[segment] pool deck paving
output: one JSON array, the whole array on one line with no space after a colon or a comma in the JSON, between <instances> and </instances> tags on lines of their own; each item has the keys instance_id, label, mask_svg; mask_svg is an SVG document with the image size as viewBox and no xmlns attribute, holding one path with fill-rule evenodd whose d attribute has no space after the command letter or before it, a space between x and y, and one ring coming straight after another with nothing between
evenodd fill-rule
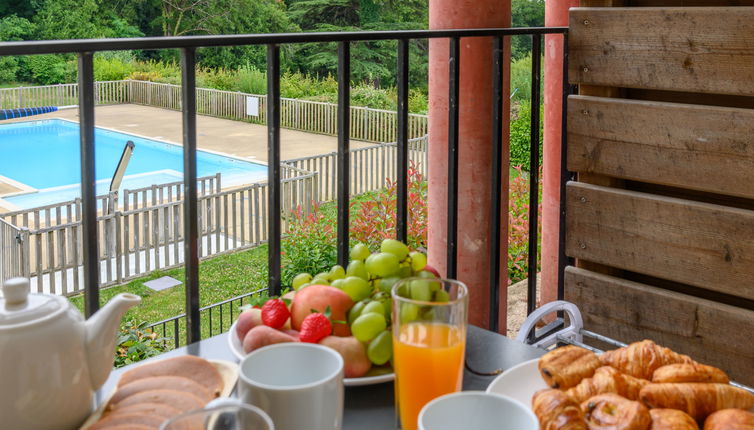
<instances>
[{"instance_id":1,"label":"pool deck paving","mask_svg":"<svg viewBox=\"0 0 754 430\"><path fill-rule=\"evenodd\" d=\"M181 144L183 139L182 134L182 112L133 104L100 106L95 107L95 120L96 126L158 140ZM197 145L199 149L214 151L254 161L266 162L268 158L267 147L267 126L207 116L197 115ZM281 129L281 160L318 155L337 151L337 137L285 129ZM64 109L52 113L0 122L2 124L13 122L60 118L79 122L78 109ZM354 149L374 145L367 142L351 140L350 147Z\"/></svg>"}]
</instances>

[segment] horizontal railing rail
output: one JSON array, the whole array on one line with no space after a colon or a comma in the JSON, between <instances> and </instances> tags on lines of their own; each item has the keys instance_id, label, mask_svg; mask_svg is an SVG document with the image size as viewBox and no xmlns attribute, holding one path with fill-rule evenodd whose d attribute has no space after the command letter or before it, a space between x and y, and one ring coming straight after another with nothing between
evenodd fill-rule
<instances>
[{"instance_id":1,"label":"horizontal railing rail","mask_svg":"<svg viewBox=\"0 0 754 430\"><path fill-rule=\"evenodd\" d=\"M92 315L100 306L99 291L100 269L94 163L94 108L96 99L94 78L93 55L97 51L147 49L176 49L180 51L185 194L183 216L186 316L186 339L189 343L201 339L199 292L199 248L200 244L199 197L196 188L197 101L196 74L196 49L200 47L262 45L267 46L267 101L265 110L268 133L267 231L268 243L268 292L275 296L281 291L282 177L280 163L281 96L280 91L280 44L334 42L338 45L337 172L337 235L338 263L346 266L348 255L351 146L351 122L350 118L351 44L358 41L381 40L397 40L397 64L398 111L395 125L398 150L395 162L397 174L397 239L405 241L407 233L408 147L408 42L413 39L445 39L449 40L448 61L448 191L446 276L452 278L457 276L458 208L459 103L461 38L492 37L493 78L492 133L493 156L490 236L490 328L497 330L499 306L501 246L500 231L508 223L502 222L501 195L503 169L507 164L503 152L503 94L506 38L516 35L530 35L532 40L531 158L529 220L529 308L536 302L536 276L530 276L537 266L539 171L540 100L539 95L542 35L562 33L564 50L563 113L566 109L568 85L567 70L568 40L566 27L507 28L392 31L370 32L339 32L139 38L125 39L0 42L0 55L75 53L78 57L79 108L81 145L83 270L86 315ZM566 134L564 118L560 132L564 143ZM562 286L562 263L559 282Z\"/></svg>"}]
</instances>

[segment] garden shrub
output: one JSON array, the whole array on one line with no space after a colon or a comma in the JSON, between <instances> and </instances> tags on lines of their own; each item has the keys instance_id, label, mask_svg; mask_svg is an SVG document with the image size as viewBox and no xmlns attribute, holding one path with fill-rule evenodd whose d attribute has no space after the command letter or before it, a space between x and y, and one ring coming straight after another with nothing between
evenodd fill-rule
<instances>
[{"instance_id":1,"label":"garden shrub","mask_svg":"<svg viewBox=\"0 0 754 430\"><path fill-rule=\"evenodd\" d=\"M266 73L259 70L252 66L241 67L236 73L237 90L244 93L261 95L266 93L267 87Z\"/></svg>"},{"instance_id":2,"label":"garden shrub","mask_svg":"<svg viewBox=\"0 0 754 430\"><path fill-rule=\"evenodd\" d=\"M531 105L528 100L522 102L516 106L511 114L510 131L510 164L513 166L520 166L526 171L530 171L530 139L531 117ZM540 122L539 145L539 163L542 164L543 138L543 123L542 119L544 114L543 105L540 105Z\"/></svg>"},{"instance_id":3,"label":"garden shrub","mask_svg":"<svg viewBox=\"0 0 754 430\"><path fill-rule=\"evenodd\" d=\"M94 60L94 76L96 81L112 81L125 79L132 74L134 69L132 61L126 61L122 58L95 55Z\"/></svg>"},{"instance_id":4,"label":"garden shrub","mask_svg":"<svg viewBox=\"0 0 754 430\"><path fill-rule=\"evenodd\" d=\"M397 182L388 179L386 181L386 188L378 191L373 199L352 202L351 207L350 239L353 244L360 242L368 245L371 250L377 251L383 239L396 237L397 219L396 213L397 203ZM407 245L412 249L427 248L427 182L414 163L410 164L408 171L407 232Z\"/></svg>"},{"instance_id":5,"label":"garden shrub","mask_svg":"<svg viewBox=\"0 0 754 430\"><path fill-rule=\"evenodd\" d=\"M327 271L337 262L337 232L334 227L331 217L327 217L322 212L319 205L315 205L311 213L305 213L300 206L293 211L290 219L291 223L286 236L281 243L281 284L290 286L292 280L297 274L305 272L314 275L321 272Z\"/></svg>"},{"instance_id":6,"label":"garden shrub","mask_svg":"<svg viewBox=\"0 0 754 430\"><path fill-rule=\"evenodd\" d=\"M64 83L68 81L67 74L66 58L62 55L48 54L36 55L28 57L27 62L33 81L38 84L43 85L48 85Z\"/></svg>"},{"instance_id":7,"label":"garden shrub","mask_svg":"<svg viewBox=\"0 0 754 430\"><path fill-rule=\"evenodd\" d=\"M0 57L0 83L7 82L12 82L16 80L16 74L18 70L18 59L15 57L9 56Z\"/></svg>"},{"instance_id":8,"label":"garden shrub","mask_svg":"<svg viewBox=\"0 0 754 430\"><path fill-rule=\"evenodd\" d=\"M528 274L529 206L529 182L528 173L524 172L521 166L514 166L517 174L511 176L509 193L508 266L508 285L527 278ZM541 223L538 224L540 233L537 238L541 238ZM538 209L541 218L541 197Z\"/></svg>"}]
</instances>

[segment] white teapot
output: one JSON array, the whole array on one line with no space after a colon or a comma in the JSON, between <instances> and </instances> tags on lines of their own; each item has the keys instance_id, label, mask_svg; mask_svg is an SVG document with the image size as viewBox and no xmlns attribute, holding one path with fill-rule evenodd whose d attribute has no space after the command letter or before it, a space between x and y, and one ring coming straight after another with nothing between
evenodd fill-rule
<instances>
[{"instance_id":1,"label":"white teapot","mask_svg":"<svg viewBox=\"0 0 754 430\"><path fill-rule=\"evenodd\" d=\"M0 297L0 429L44 430L49 429L61 430L76 429L83 423L91 412L93 394L107 379L113 366L115 341L121 318L128 309L141 301L140 297L132 294L119 294L86 321L80 313L65 297L45 294L29 294L29 280L23 278L14 278L5 282L2 288L4 297Z\"/></svg>"}]
</instances>

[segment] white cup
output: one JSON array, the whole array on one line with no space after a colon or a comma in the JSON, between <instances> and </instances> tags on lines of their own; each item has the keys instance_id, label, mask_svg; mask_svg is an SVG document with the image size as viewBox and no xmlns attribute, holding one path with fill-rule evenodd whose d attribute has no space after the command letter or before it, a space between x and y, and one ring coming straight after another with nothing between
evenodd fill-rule
<instances>
[{"instance_id":1,"label":"white cup","mask_svg":"<svg viewBox=\"0 0 754 430\"><path fill-rule=\"evenodd\" d=\"M296 342L270 345L253 351L240 362L238 389L238 397L242 402L258 406L270 416L277 430L340 430L342 426L344 396L343 375L344 361L338 352L322 345Z\"/></svg>"},{"instance_id":2,"label":"white cup","mask_svg":"<svg viewBox=\"0 0 754 430\"><path fill-rule=\"evenodd\" d=\"M464 391L445 395L432 400L422 408L418 420L418 430L486 430L490 429L507 430L539 430L538 422L532 411L516 400L503 395L478 391Z\"/></svg>"}]
</instances>

